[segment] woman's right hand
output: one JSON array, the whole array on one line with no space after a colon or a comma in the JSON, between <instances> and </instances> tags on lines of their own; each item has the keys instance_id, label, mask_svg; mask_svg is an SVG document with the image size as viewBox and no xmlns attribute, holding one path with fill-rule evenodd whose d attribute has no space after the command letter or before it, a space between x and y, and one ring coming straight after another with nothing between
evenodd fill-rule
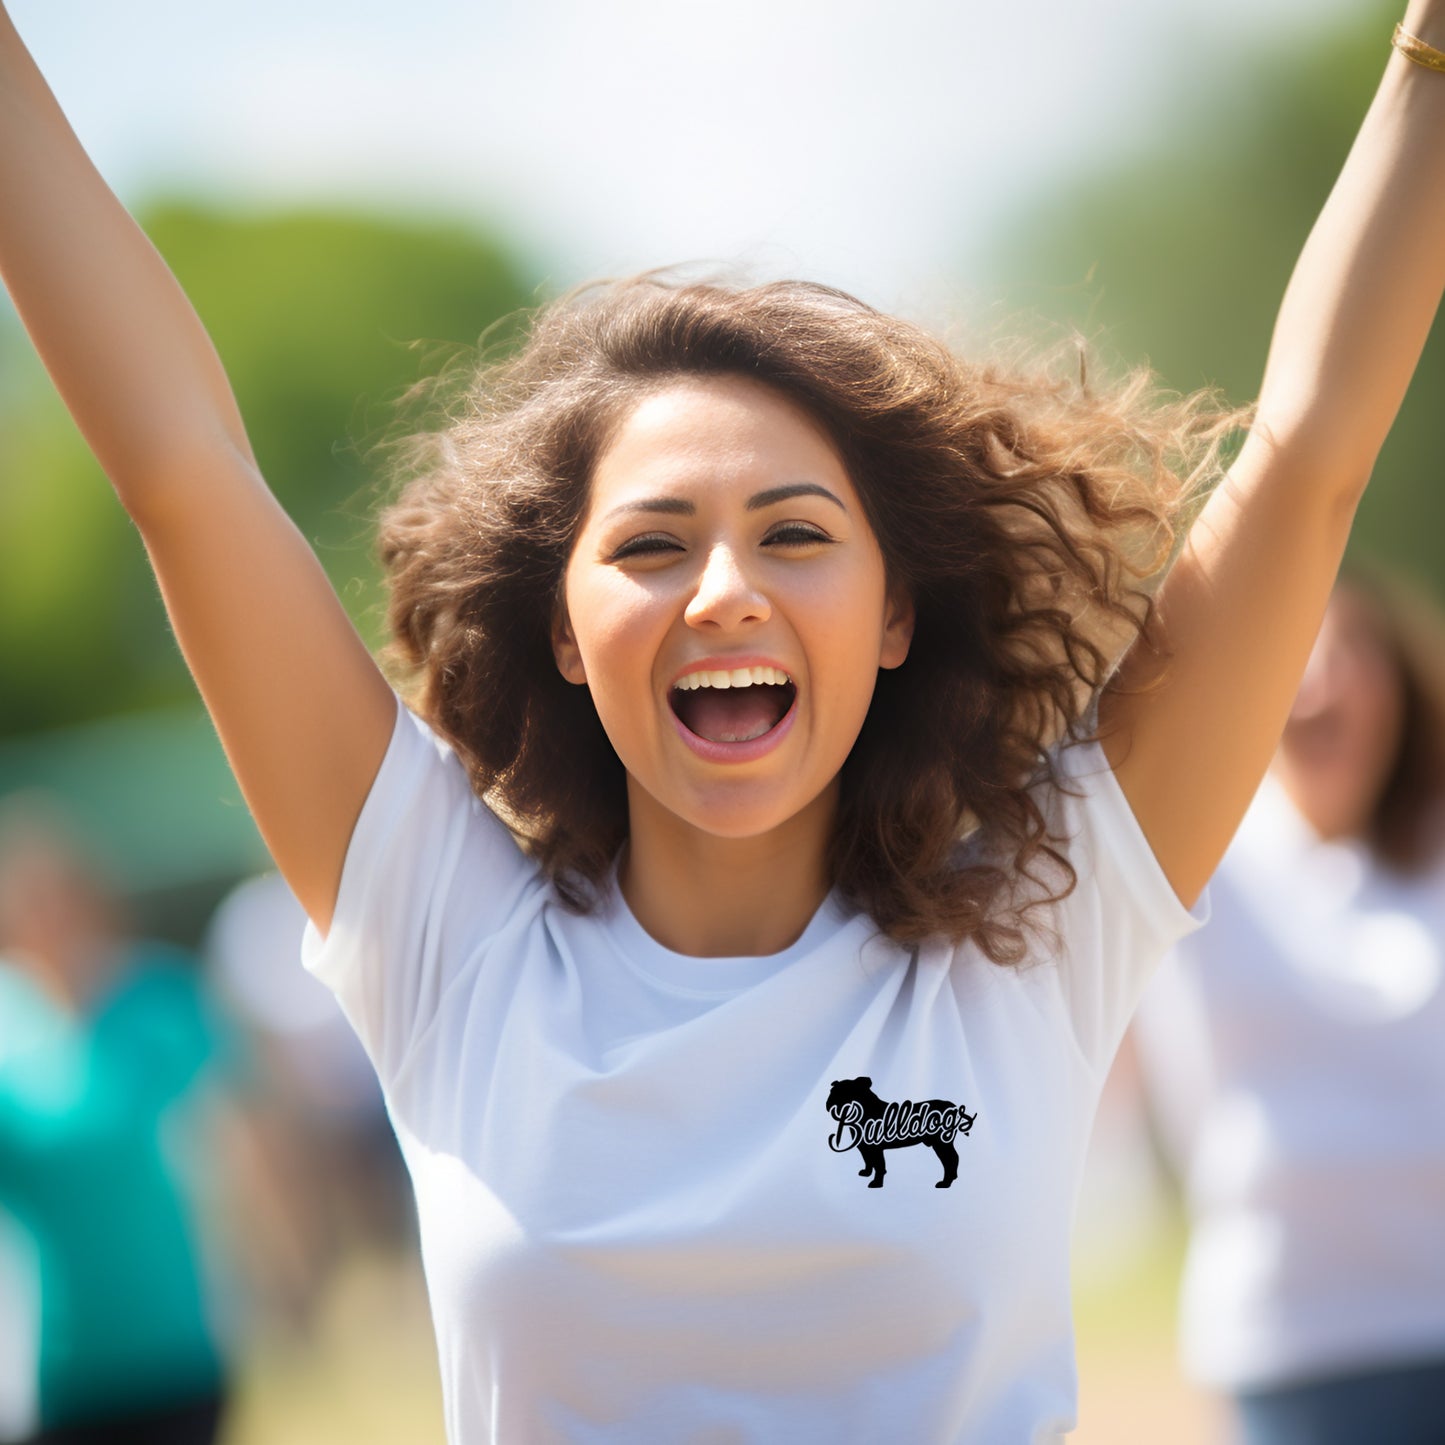
<instances>
[{"instance_id":1,"label":"woman's right hand","mask_svg":"<svg viewBox=\"0 0 1445 1445\"><path fill-rule=\"evenodd\" d=\"M388 744L395 719L395 700L307 543L264 484L223 368L197 315L163 261L91 164L0 2L0 275L56 387L142 535L175 632L249 807L276 862L317 927L329 926L351 830Z\"/></svg>"}]
</instances>

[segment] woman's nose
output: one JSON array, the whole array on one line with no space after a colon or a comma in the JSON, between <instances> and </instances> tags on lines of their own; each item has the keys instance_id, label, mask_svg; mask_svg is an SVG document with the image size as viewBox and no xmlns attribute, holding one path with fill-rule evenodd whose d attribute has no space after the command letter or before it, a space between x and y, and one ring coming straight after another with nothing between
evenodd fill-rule
<instances>
[{"instance_id":1,"label":"woman's nose","mask_svg":"<svg viewBox=\"0 0 1445 1445\"><path fill-rule=\"evenodd\" d=\"M686 609L686 619L689 624L698 627L714 626L726 630L749 622L766 620L771 610L765 595L734 549L725 545L717 545L710 550L698 579L694 594Z\"/></svg>"}]
</instances>

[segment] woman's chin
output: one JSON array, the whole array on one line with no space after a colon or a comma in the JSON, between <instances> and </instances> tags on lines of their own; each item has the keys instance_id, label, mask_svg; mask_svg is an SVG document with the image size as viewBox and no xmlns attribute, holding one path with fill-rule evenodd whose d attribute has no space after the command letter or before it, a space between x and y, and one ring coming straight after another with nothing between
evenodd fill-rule
<instances>
[{"instance_id":1,"label":"woman's chin","mask_svg":"<svg viewBox=\"0 0 1445 1445\"><path fill-rule=\"evenodd\" d=\"M669 788L648 789L629 775L629 809L632 833L654 820L672 829L680 825L690 833L720 840L743 842L766 838L781 831L804 833L821 824L826 829L836 805L836 780L815 792L797 789L795 778L782 788L778 779L718 778L674 791ZM819 831L819 847L825 846L826 831Z\"/></svg>"}]
</instances>

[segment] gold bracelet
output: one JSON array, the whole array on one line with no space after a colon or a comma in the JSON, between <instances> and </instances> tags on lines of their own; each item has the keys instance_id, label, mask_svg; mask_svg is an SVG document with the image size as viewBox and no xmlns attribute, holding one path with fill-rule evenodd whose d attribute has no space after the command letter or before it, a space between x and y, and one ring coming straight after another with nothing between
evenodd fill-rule
<instances>
[{"instance_id":1,"label":"gold bracelet","mask_svg":"<svg viewBox=\"0 0 1445 1445\"><path fill-rule=\"evenodd\" d=\"M1392 45L1411 61L1426 68L1445 73L1445 53L1404 30L1402 24L1397 24L1392 39Z\"/></svg>"}]
</instances>

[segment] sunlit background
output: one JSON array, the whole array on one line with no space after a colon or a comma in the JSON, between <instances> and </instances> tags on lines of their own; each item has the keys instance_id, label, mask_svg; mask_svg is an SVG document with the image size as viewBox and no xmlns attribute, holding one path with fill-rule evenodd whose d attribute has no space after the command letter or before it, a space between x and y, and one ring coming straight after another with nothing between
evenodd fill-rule
<instances>
[{"instance_id":1,"label":"sunlit background","mask_svg":"<svg viewBox=\"0 0 1445 1445\"><path fill-rule=\"evenodd\" d=\"M167 0L11 0L10 10L93 156L176 270L219 344L268 479L309 535L368 638L380 640L367 524L380 486L373 458L400 392L508 313L588 277L684 261L825 280L968 338L1012 326L1078 326L1115 359L1151 359L1172 386L1216 382L1238 401L1253 394L1283 282L1381 71L1397 6L1358 0L1119 0L1091 5L781 0L387 4L264 0L222 9ZM0 320L0 793L41 786L58 796L104 857L140 929L207 953L206 973L263 1050L283 1048L283 1025L230 984L210 917L232 886L267 864L169 636L139 544L6 311ZM278 1444L441 1439L432 1345L404 1212L383 1206L336 1247L325 1210L289 1199L287 1167L312 1120L275 1124L279 1222L231 1310L240 1399L229 1441ZM1126 1079L1109 1099L1080 1229L1081 1440L1202 1442L1219 1438L1213 1408L1177 1379L1169 1336L1180 1227ZM1445 358L1433 344L1359 519L1356 542L1439 586L1445 517L1439 397ZM24 1414L23 1388L0 1367L0 1419ZM23 1259L13 1269L11 1331L23 1330ZM347 1189L385 1194L358 1172Z\"/></svg>"}]
</instances>

